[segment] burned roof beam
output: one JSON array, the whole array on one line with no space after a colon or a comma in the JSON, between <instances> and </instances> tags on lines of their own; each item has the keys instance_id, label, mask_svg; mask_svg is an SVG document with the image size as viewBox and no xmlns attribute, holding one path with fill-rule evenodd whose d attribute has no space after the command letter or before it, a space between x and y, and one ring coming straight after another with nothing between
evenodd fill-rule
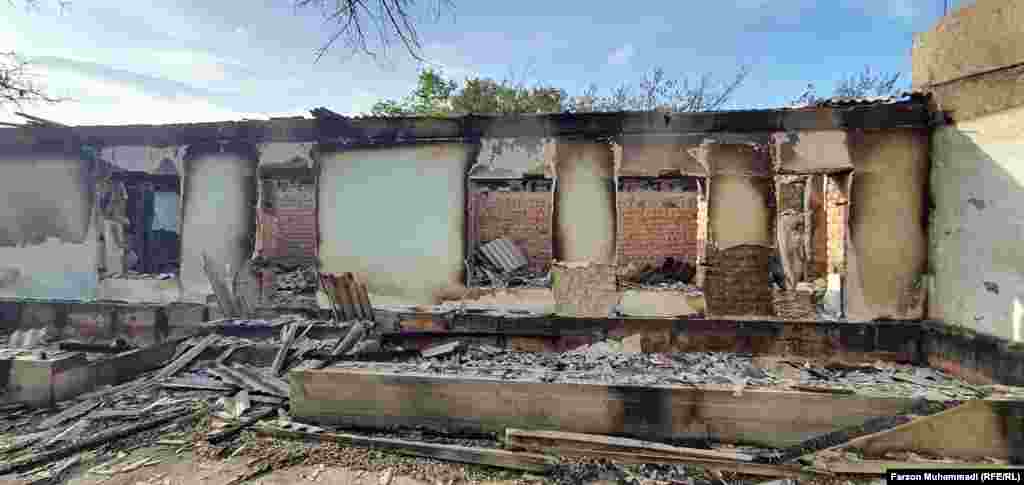
<instances>
[{"instance_id":1,"label":"burned roof beam","mask_svg":"<svg viewBox=\"0 0 1024 485\"><path fill-rule=\"evenodd\" d=\"M347 146L391 144L449 140L472 140L484 137L518 137L522 136L602 138L633 134L674 134L732 132L738 133L807 130L850 129L884 129L928 126L929 115L927 106L922 102L911 101L842 108L833 107L793 110L730 111L699 113L642 113L636 112L565 114L518 116L468 116L457 118L360 118L280 119L258 121L157 125L53 127L27 127L22 129L0 130L0 145L78 140L105 145L140 145L167 146L219 141L266 142L314 142Z\"/></svg>"}]
</instances>

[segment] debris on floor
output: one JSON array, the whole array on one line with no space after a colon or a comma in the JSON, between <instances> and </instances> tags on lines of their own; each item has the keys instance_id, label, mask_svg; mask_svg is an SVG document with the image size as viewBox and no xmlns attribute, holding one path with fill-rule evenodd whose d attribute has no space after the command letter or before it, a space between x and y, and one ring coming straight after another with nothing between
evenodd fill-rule
<instances>
[{"instance_id":1,"label":"debris on floor","mask_svg":"<svg viewBox=\"0 0 1024 485\"><path fill-rule=\"evenodd\" d=\"M264 326L273 330L244 337L213 334L186 339L163 367L116 386L101 389L50 409L35 409L15 403L0 405L0 476L35 484L56 483L72 475L84 480L123 479L130 483L189 483L203 472L192 463L224 464L225 483L287 476L300 468L303 481L322 482L349 469L392 484L407 480L475 482L504 480L585 483L604 478L649 484L674 481L689 483L747 483L812 474L815 466L858 473L878 465L851 462L826 448L906 422L904 415L862 425L856 433L843 429L787 449L764 449L709 443L699 448L545 430L508 430L504 436L448 435L413 429L350 429L295 422L289 414L289 370L330 367L416 374L452 375L562 383L596 383L646 386L720 384L739 389L780 389L922 399L918 415L930 415L962 402L995 395L1022 397L1024 393L1013 387L971 386L937 369L892 364L844 365L716 352L642 353L631 339L609 339L560 353L518 352L464 338L405 353L382 346L373 321L356 319L339 323L315 321L297 314L266 320L229 320L202 327L207 331L230 330L225 323L245 322L249 328ZM917 463L934 458L909 450L885 454L886 460ZM389 353L401 360L365 361L360 356ZM334 333L315 333L314 328L331 325ZM183 481L160 482L179 472ZM358 295L348 311L357 312Z\"/></svg>"},{"instance_id":2,"label":"debris on floor","mask_svg":"<svg viewBox=\"0 0 1024 485\"><path fill-rule=\"evenodd\" d=\"M696 267L693 263L683 260L678 260L673 257L666 257L661 264L657 266L649 264L642 265L634 262L622 267L619 271L620 284L626 288L692 290L696 289L692 285L696 272Z\"/></svg>"}]
</instances>

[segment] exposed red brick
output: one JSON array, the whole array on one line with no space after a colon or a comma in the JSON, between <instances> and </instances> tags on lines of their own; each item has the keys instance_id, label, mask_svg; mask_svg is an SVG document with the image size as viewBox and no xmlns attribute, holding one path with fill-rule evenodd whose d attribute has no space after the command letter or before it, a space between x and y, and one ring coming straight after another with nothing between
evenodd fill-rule
<instances>
[{"instance_id":1,"label":"exposed red brick","mask_svg":"<svg viewBox=\"0 0 1024 485\"><path fill-rule=\"evenodd\" d=\"M548 192L474 192L471 203L475 204L479 243L485 242L506 236L525 252L529 263L529 268L534 271L543 271L549 265L553 255L552 232L552 195Z\"/></svg>"},{"instance_id":2,"label":"exposed red brick","mask_svg":"<svg viewBox=\"0 0 1024 485\"><path fill-rule=\"evenodd\" d=\"M619 265L635 262L657 264L666 257L696 261L700 248L698 237L700 231L698 226L699 214L697 195L693 193L667 192L620 192L617 196L619 216L617 249Z\"/></svg>"},{"instance_id":3,"label":"exposed red brick","mask_svg":"<svg viewBox=\"0 0 1024 485\"><path fill-rule=\"evenodd\" d=\"M273 179L265 181L264 185L267 189L265 207L261 209L260 222L263 226L260 231L262 255L269 258L282 257L293 257L310 258L316 256L317 235L316 196L315 185L310 182L303 182L287 179Z\"/></svg>"},{"instance_id":4,"label":"exposed red brick","mask_svg":"<svg viewBox=\"0 0 1024 485\"><path fill-rule=\"evenodd\" d=\"M742 315L769 316L774 314L773 297L769 274L769 267L772 248L753 245L742 245L718 251L709 251L708 258L709 266L706 271L704 289L708 314L716 316L738 316Z\"/></svg>"}]
</instances>

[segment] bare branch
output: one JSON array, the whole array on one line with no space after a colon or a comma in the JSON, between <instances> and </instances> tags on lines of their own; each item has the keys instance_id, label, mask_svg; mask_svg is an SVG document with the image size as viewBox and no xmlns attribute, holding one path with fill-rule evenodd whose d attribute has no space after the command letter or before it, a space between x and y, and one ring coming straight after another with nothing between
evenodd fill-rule
<instances>
[{"instance_id":1,"label":"bare branch","mask_svg":"<svg viewBox=\"0 0 1024 485\"><path fill-rule=\"evenodd\" d=\"M26 103L55 103L67 100L64 98L52 97L46 93L42 85L35 81L28 62L13 52L0 53L0 104L13 104L20 108Z\"/></svg>"},{"instance_id":2,"label":"bare branch","mask_svg":"<svg viewBox=\"0 0 1024 485\"><path fill-rule=\"evenodd\" d=\"M376 57L377 50L371 47L370 25L375 31L375 41L386 54L396 38L410 55L418 61L424 61L422 54L422 44L417 24L424 21L437 21L443 12L454 8L453 0L293 0L296 8L317 8L322 11L326 23L336 24L337 28L324 45L317 50L317 62L339 41L349 50ZM417 14L413 9L418 6L426 8L424 14Z\"/></svg>"}]
</instances>

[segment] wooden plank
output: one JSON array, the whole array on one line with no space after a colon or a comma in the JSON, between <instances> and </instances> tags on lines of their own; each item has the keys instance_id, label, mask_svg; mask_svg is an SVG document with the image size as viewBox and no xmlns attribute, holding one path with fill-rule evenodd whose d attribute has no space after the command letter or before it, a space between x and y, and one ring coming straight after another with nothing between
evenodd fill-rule
<instances>
[{"instance_id":1,"label":"wooden plank","mask_svg":"<svg viewBox=\"0 0 1024 485\"><path fill-rule=\"evenodd\" d=\"M275 427L261 426L256 428L257 432L278 437L336 442L344 445L386 450L400 454L431 458L462 463L479 464L526 471L543 473L549 471L555 462L551 457L536 454L506 451L498 449L482 448L419 442L395 439L370 437L336 433L311 433L286 430Z\"/></svg>"},{"instance_id":2,"label":"wooden plank","mask_svg":"<svg viewBox=\"0 0 1024 485\"><path fill-rule=\"evenodd\" d=\"M367 319L368 315L365 315L361 306L354 277L351 272L346 272L341 276L345 283L344 285L344 289L347 293L348 299L351 303L354 318L362 320Z\"/></svg>"},{"instance_id":3,"label":"wooden plank","mask_svg":"<svg viewBox=\"0 0 1024 485\"><path fill-rule=\"evenodd\" d=\"M370 321L375 321L375 315L372 304L369 299L368 288L364 283L357 281L355 282L359 299L359 305L363 308L364 319Z\"/></svg>"},{"instance_id":4,"label":"wooden plank","mask_svg":"<svg viewBox=\"0 0 1024 485\"><path fill-rule=\"evenodd\" d=\"M350 321L358 318L354 312L354 307L347 290L347 282L343 276L344 275L332 275L332 282L334 283L335 295L343 321Z\"/></svg>"},{"instance_id":5,"label":"wooden plank","mask_svg":"<svg viewBox=\"0 0 1024 485\"><path fill-rule=\"evenodd\" d=\"M228 317L236 317L240 316L238 310L234 305L234 301L231 293L225 281L221 278L220 273L213 265L210 258L204 252L202 255L202 268L207 278L210 283L223 314Z\"/></svg>"},{"instance_id":6,"label":"wooden plank","mask_svg":"<svg viewBox=\"0 0 1024 485\"><path fill-rule=\"evenodd\" d=\"M939 456L950 456L979 459L989 457L1004 459L1024 456L1024 447L1019 438L1024 435L1024 402L974 400L948 410L929 416L916 419L906 424L878 433L861 437L844 444L841 448L861 450L866 457L883 457L887 452L906 451L922 452Z\"/></svg>"},{"instance_id":7,"label":"wooden plank","mask_svg":"<svg viewBox=\"0 0 1024 485\"><path fill-rule=\"evenodd\" d=\"M735 452L729 452L672 446L661 443L602 435L543 430L524 430L509 428L505 434L505 441L508 446L528 450L546 452L568 450L576 450L581 452L594 451L605 451L640 454L650 456L664 456L669 458L690 457L699 457L720 460L743 461L749 462L754 460L752 456Z\"/></svg>"},{"instance_id":8,"label":"wooden plank","mask_svg":"<svg viewBox=\"0 0 1024 485\"><path fill-rule=\"evenodd\" d=\"M858 425L873 417L903 414L912 406L910 398L876 398L751 388L736 396L732 386L639 386L580 383L549 383L428 375L399 374L361 370L332 368L290 372L292 416L310 422L372 427L419 426L446 432L503 432L506 428L539 429L622 436L659 441L692 438L711 438L729 442L744 441L776 447L789 446L842 427Z\"/></svg>"},{"instance_id":9,"label":"wooden plank","mask_svg":"<svg viewBox=\"0 0 1024 485\"><path fill-rule=\"evenodd\" d=\"M806 471L799 465L778 464L778 465L715 459L692 456L679 456L675 457L658 454L649 454L595 450L578 450L568 448L558 450L558 455L592 458L602 458L616 463L633 464L654 464L687 465L696 466L715 471L726 471L750 475L770 477L799 477L809 475L811 471Z\"/></svg>"},{"instance_id":10,"label":"wooden plank","mask_svg":"<svg viewBox=\"0 0 1024 485\"><path fill-rule=\"evenodd\" d=\"M158 372L154 379L158 381L172 376L186 367L194 360L208 347L219 339L219 335L211 334L206 337L183 354Z\"/></svg>"},{"instance_id":11,"label":"wooden plank","mask_svg":"<svg viewBox=\"0 0 1024 485\"><path fill-rule=\"evenodd\" d=\"M271 367L271 373L274 375L280 375L282 371L289 352L297 334L298 324L293 323L286 326L284 330L284 335L281 346L279 348Z\"/></svg>"},{"instance_id":12,"label":"wooden plank","mask_svg":"<svg viewBox=\"0 0 1024 485\"><path fill-rule=\"evenodd\" d=\"M74 419L79 418L100 405L101 401L97 399L90 399L78 403L72 407L68 408L63 411L40 422L36 429L44 430L49 429Z\"/></svg>"},{"instance_id":13,"label":"wooden plank","mask_svg":"<svg viewBox=\"0 0 1024 485\"><path fill-rule=\"evenodd\" d=\"M144 431L151 429L176 420L185 418L190 419L194 418L191 407L185 407L165 413L146 421L114 428L53 450L31 455L15 460L0 464L0 475L5 475L24 470L30 469L36 466L67 457L79 451L87 450Z\"/></svg>"}]
</instances>

